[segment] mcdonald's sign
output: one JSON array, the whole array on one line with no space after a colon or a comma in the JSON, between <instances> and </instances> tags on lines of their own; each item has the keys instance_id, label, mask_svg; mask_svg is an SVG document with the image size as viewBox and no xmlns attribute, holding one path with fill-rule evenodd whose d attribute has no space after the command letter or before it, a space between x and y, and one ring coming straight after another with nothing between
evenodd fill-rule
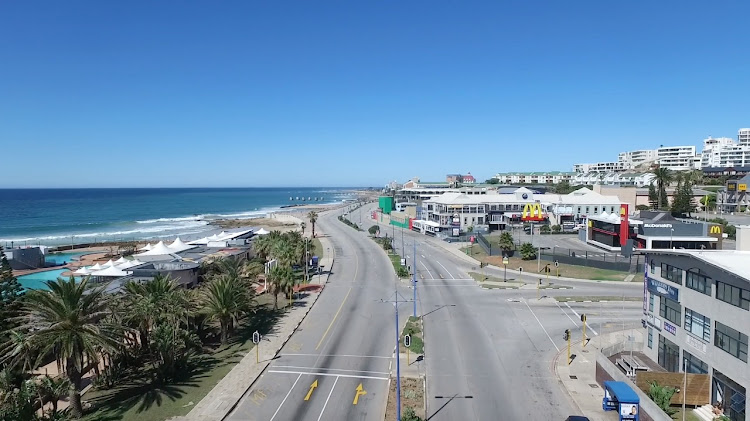
<instances>
[{"instance_id":1,"label":"mcdonald's sign","mask_svg":"<svg viewBox=\"0 0 750 421\"><path fill-rule=\"evenodd\" d=\"M521 220L524 221L542 221L546 219L546 217L542 209L542 205L538 203L524 205Z\"/></svg>"},{"instance_id":2,"label":"mcdonald's sign","mask_svg":"<svg viewBox=\"0 0 750 421\"><path fill-rule=\"evenodd\" d=\"M711 227L710 225L709 232L710 234L721 235L722 233L722 229L720 225L712 225Z\"/></svg>"}]
</instances>

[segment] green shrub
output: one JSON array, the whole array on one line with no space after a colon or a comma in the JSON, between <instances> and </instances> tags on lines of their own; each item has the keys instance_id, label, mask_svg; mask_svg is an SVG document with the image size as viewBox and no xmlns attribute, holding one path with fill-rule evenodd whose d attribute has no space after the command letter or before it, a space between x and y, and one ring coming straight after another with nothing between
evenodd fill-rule
<instances>
[{"instance_id":1,"label":"green shrub","mask_svg":"<svg viewBox=\"0 0 750 421\"><path fill-rule=\"evenodd\" d=\"M402 415L401 420L402 421L423 421L422 417L417 416L413 408L409 407L407 407Z\"/></svg>"},{"instance_id":2,"label":"green shrub","mask_svg":"<svg viewBox=\"0 0 750 421\"><path fill-rule=\"evenodd\" d=\"M520 251L522 260L532 260L536 258L537 256L537 249L530 243L525 243L521 245Z\"/></svg>"},{"instance_id":3,"label":"green shrub","mask_svg":"<svg viewBox=\"0 0 750 421\"><path fill-rule=\"evenodd\" d=\"M676 391L676 388L668 386L660 386L657 381L649 382L650 387L648 393L649 398L655 403L670 417L678 411L670 407L671 399Z\"/></svg>"},{"instance_id":4,"label":"green shrub","mask_svg":"<svg viewBox=\"0 0 750 421\"><path fill-rule=\"evenodd\" d=\"M368 230L369 234L374 235L376 235L378 232L379 234L379 226L375 225L372 225Z\"/></svg>"},{"instance_id":5,"label":"green shrub","mask_svg":"<svg viewBox=\"0 0 750 421\"><path fill-rule=\"evenodd\" d=\"M557 233L561 232L562 228L560 225L553 225L551 228L552 232Z\"/></svg>"}]
</instances>

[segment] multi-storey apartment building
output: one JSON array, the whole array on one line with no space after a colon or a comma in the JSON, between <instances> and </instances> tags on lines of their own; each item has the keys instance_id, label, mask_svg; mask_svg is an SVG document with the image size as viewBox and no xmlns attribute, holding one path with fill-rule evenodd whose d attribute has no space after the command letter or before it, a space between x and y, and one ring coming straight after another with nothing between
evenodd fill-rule
<instances>
[{"instance_id":1,"label":"multi-storey apartment building","mask_svg":"<svg viewBox=\"0 0 750 421\"><path fill-rule=\"evenodd\" d=\"M616 172L602 173L591 172L587 173L579 173L575 174L570 182L574 185L596 185L596 184L622 187L631 186L641 187L648 186L655 177L653 173L614 173Z\"/></svg>"},{"instance_id":2,"label":"multi-storey apartment building","mask_svg":"<svg viewBox=\"0 0 750 421\"><path fill-rule=\"evenodd\" d=\"M741 145L750 145L750 128L742 128L738 130L738 143Z\"/></svg>"},{"instance_id":3,"label":"multi-storey apartment building","mask_svg":"<svg viewBox=\"0 0 750 421\"><path fill-rule=\"evenodd\" d=\"M696 169L699 169L700 159L696 154L696 150L695 146L672 146L670 147L661 147L657 149L657 159L660 167L675 171L684 171Z\"/></svg>"},{"instance_id":4,"label":"multi-storey apartment building","mask_svg":"<svg viewBox=\"0 0 750 421\"><path fill-rule=\"evenodd\" d=\"M643 308L647 340L642 351L667 371L706 374L711 377L710 402L722 402L725 413L732 421L750 421L746 411L747 389L750 385L750 369L748 365L748 338L750 328L750 252L721 250L711 251L667 250L648 250L643 299ZM750 227L738 227L738 250L750 245Z\"/></svg>"},{"instance_id":5,"label":"multi-storey apartment building","mask_svg":"<svg viewBox=\"0 0 750 421\"><path fill-rule=\"evenodd\" d=\"M557 184L563 181L570 181L574 175L574 173L557 171L552 171L548 172L519 172L497 173L494 178L496 178L502 184Z\"/></svg>"},{"instance_id":6,"label":"multi-storey apartment building","mask_svg":"<svg viewBox=\"0 0 750 421\"><path fill-rule=\"evenodd\" d=\"M573 171L577 173L598 172L617 172L624 171L626 168L622 162L617 161L615 162L606 162L590 163L574 164Z\"/></svg>"},{"instance_id":7,"label":"multi-storey apartment building","mask_svg":"<svg viewBox=\"0 0 750 421\"><path fill-rule=\"evenodd\" d=\"M725 168L734 167L741 167L750 165L750 143L746 144L739 144L730 138L714 138L710 137L704 140L704 147L701 156L701 168L712 168L721 167Z\"/></svg>"},{"instance_id":8,"label":"multi-storey apartment building","mask_svg":"<svg viewBox=\"0 0 750 421\"><path fill-rule=\"evenodd\" d=\"M638 150L618 153L618 162L622 163L625 169L633 169L642 164L649 162L655 161L657 158L657 150L653 149L649 149L645 150Z\"/></svg>"}]
</instances>

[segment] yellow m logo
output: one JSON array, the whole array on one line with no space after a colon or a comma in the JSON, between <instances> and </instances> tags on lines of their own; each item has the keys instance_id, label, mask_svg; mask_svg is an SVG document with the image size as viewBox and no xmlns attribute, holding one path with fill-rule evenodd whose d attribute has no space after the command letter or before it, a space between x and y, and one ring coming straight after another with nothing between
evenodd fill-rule
<instances>
[{"instance_id":1,"label":"yellow m logo","mask_svg":"<svg viewBox=\"0 0 750 421\"><path fill-rule=\"evenodd\" d=\"M524 205L524 207L521 220L526 221L540 221L544 220L544 216L541 205L542 204L536 203L532 204L528 204Z\"/></svg>"},{"instance_id":2,"label":"yellow m logo","mask_svg":"<svg viewBox=\"0 0 750 421\"><path fill-rule=\"evenodd\" d=\"M710 234L721 234L721 226L717 225L714 225L710 227Z\"/></svg>"}]
</instances>

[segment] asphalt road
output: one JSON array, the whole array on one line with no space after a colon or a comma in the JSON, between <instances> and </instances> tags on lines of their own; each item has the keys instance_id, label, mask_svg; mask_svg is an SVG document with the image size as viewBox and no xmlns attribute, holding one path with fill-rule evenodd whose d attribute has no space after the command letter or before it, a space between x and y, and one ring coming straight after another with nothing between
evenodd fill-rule
<instances>
[{"instance_id":1,"label":"asphalt road","mask_svg":"<svg viewBox=\"0 0 750 421\"><path fill-rule=\"evenodd\" d=\"M413 265L413 239L417 239L417 293L425 324L425 359L427 378L428 420L492 420L503 419L548 420L563 419L574 412L552 369L553 357L567 345L562 337L565 329L571 329L574 338L582 336L581 313L587 315L589 337L605 332L639 327L642 314L640 302L574 303L559 302L543 296L613 296L640 297L643 287L637 283L554 282L570 289L488 290L479 288L468 275L469 271L479 272L477 268L438 246L433 246L435 239L404 231L404 246L409 264ZM401 248L400 234L397 229L395 246Z\"/></svg>"},{"instance_id":2,"label":"asphalt road","mask_svg":"<svg viewBox=\"0 0 750 421\"><path fill-rule=\"evenodd\" d=\"M384 412L389 377L396 340L396 331L393 305L379 301L391 299L396 285L395 274L389 261L379 247L362 232L358 232L334 219L339 212L328 212L321 215L317 225L334 242L335 262L330 280L314 307L303 321L300 327L262 376L244 396L227 420L277 420L381 420ZM364 392L354 403L360 383Z\"/></svg>"}]
</instances>

